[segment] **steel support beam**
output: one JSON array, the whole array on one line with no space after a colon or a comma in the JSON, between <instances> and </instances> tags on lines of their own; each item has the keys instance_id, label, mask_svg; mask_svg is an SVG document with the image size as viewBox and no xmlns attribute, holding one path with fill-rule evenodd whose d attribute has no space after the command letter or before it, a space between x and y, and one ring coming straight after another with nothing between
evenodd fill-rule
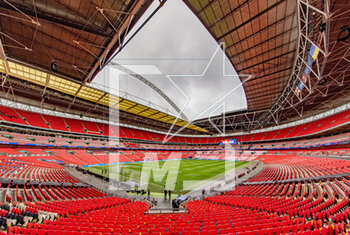
<instances>
[{"instance_id":1,"label":"steel support beam","mask_svg":"<svg viewBox=\"0 0 350 235\"><path fill-rule=\"evenodd\" d=\"M329 10L329 1L324 1L324 5L311 6L308 1L298 0L297 6L298 14L298 25L299 29L298 42L298 52L294 64L294 68L288 83L281 95L271 109L262 122L268 122L268 120L272 118L280 121L280 117L279 113L288 108L297 110L297 106L306 101L314 92L318 90L318 86L321 79L325 76L324 71L329 53L329 47L330 21L331 14ZM307 80L304 90L298 94L295 91L298 84L302 80L301 78L306 67L311 70L310 75ZM315 45L319 50L319 55L311 68L307 62L311 45L311 44ZM317 30L316 26L321 24L325 23L326 27L324 31Z\"/></svg>"},{"instance_id":2,"label":"steel support beam","mask_svg":"<svg viewBox=\"0 0 350 235\"><path fill-rule=\"evenodd\" d=\"M16 3L11 2L14 6L28 16L37 17L40 19L50 22L54 24L59 24L63 26L68 26L68 27L94 34L101 37L109 38L110 36L109 34L104 31L100 28L79 22L71 20L64 19L45 12L39 10L35 11L33 11L33 7L30 8L26 6ZM4 1L0 1L0 8L6 9L12 11L17 11L11 6L5 2Z\"/></svg>"}]
</instances>

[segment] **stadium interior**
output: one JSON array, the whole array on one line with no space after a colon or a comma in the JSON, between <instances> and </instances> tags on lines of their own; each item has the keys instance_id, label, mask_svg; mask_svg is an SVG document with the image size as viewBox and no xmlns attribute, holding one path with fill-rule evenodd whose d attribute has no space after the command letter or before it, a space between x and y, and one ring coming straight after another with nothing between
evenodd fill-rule
<instances>
[{"instance_id":1,"label":"stadium interior","mask_svg":"<svg viewBox=\"0 0 350 235\"><path fill-rule=\"evenodd\" d=\"M296 234L319 235L350 234L350 2L346 0L181 0L217 43L225 43L224 53L238 74L247 74L251 76L240 76L247 102L246 109L191 121L183 116L174 102L161 90L145 78L119 65L115 66L151 87L178 112L178 116L92 86L93 80L113 63L113 59L144 26L169 3L165 0L61 0L1 0L0 8L0 234L192 234L238 234L261 235ZM174 189L168 188L166 173L157 181L156 171L162 166L179 167L178 175L173 179ZM149 164L154 172L149 175L155 179L150 186L143 186L143 166ZM186 180L205 180L189 189L183 189ZM231 171L224 171L227 164L232 167Z\"/></svg>"}]
</instances>

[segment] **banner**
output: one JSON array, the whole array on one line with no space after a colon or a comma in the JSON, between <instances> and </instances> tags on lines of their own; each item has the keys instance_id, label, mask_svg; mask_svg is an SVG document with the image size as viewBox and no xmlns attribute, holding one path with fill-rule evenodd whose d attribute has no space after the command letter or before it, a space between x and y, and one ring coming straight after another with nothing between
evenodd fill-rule
<instances>
[{"instance_id":1,"label":"banner","mask_svg":"<svg viewBox=\"0 0 350 235\"><path fill-rule=\"evenodd\" d=\"M296 95L298 95L299 96L307 83L314 61L316 60L319 53L319 48L317 47L313 44L311 44L310 50L309 52L307 64L301 77L301 80L297 86L295 90Z\"/></svg>"},{"instance_id":2,"label":"banner","mask_svg":"<svg viewBox=\"0 0 350 235\"><path fill-rule=\"evenodd\" d=\"M313 44L311 44L311 47L309 53L313 60L317 60L316 59L319 53L319 48L317 47Z\"/></svg>"}]
</instances>

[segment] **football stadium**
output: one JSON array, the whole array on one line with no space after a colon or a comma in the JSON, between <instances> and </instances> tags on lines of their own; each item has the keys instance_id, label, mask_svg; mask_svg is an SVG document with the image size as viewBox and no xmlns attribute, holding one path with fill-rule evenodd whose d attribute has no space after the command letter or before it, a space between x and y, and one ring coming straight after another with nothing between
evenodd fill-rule
<instances>
[{"instance_id":1,"label":"football stadium","mask_svg":"<svg viewBox=\"0 0 350 235\"><path fill-rule=\"evenodd\" d=\"M0 234L153 234L170 235L235 234L264 235L292 234L325 235L350 234L350 1L345 0L57 0L0 0Z\"/></svg>"}]
</instances>

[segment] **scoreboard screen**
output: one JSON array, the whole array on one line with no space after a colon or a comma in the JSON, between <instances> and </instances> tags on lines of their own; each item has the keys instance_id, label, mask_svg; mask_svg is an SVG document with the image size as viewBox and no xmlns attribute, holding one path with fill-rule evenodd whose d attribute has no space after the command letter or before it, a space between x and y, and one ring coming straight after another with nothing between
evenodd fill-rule
<instances>
[{"instance_id":1,"label":"scoreboard screen","mask_svg":"<svg viewBox=\"0 0 350 235\"><path fill-rule=\"evenodd\" d=\"M235 139L229 139L227 140L223 140L221 143L221 145L230 144L232 145L237 144L237 140Z\"/></svg>"}]
</instances>

